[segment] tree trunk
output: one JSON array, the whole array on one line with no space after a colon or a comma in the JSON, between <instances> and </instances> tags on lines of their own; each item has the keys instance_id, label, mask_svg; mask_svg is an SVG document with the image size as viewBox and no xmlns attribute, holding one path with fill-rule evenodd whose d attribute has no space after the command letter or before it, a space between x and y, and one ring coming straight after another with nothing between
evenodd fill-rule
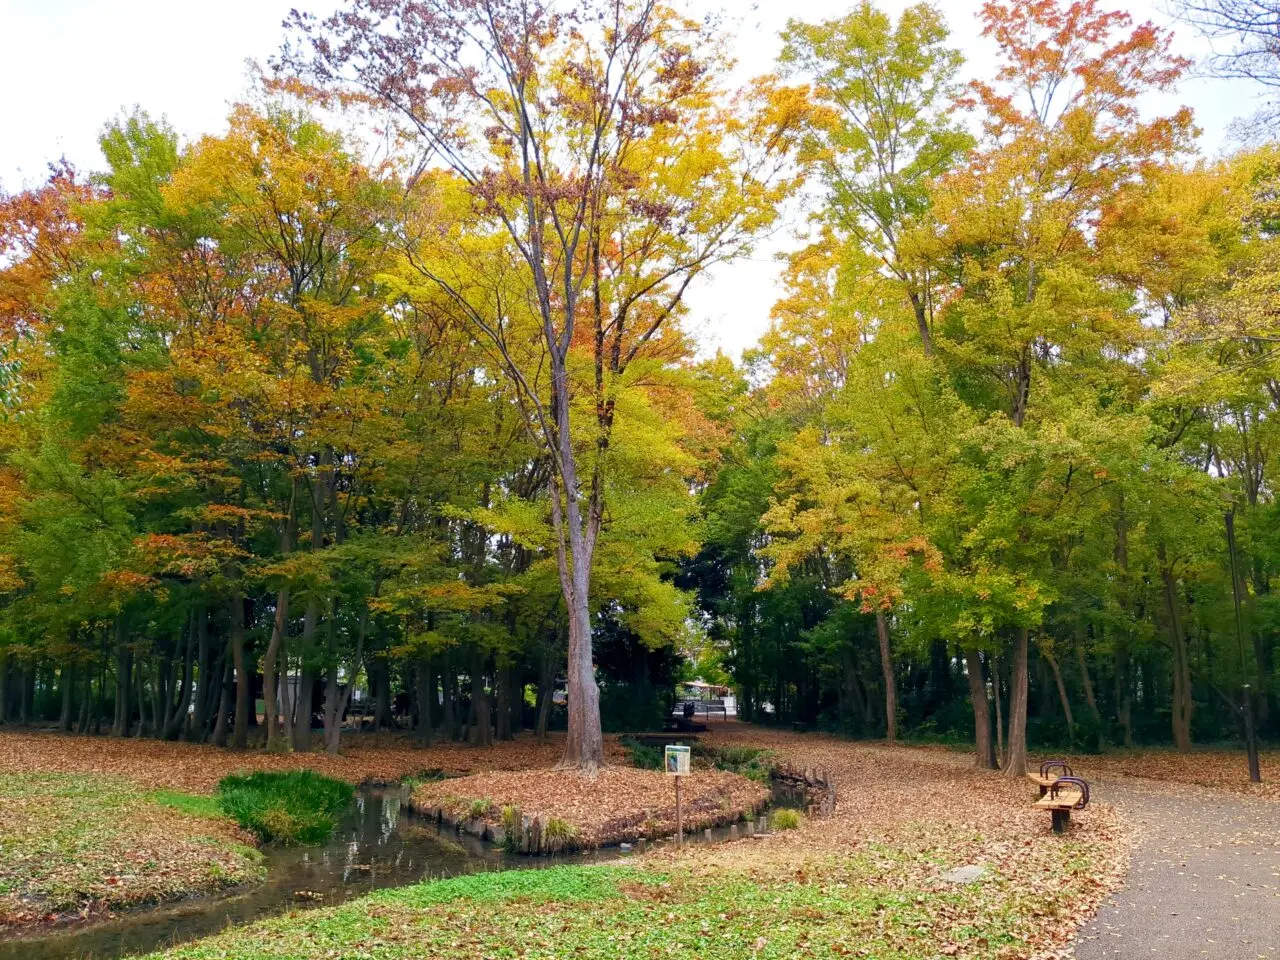
<instances>
[{"instance_id":1,"label":"tree trunk","mask_svg":"<svg viewBox=\"0 0 1280 960\"><path fill-rule=\"evenodd\" d=\"M980 769L996 769L994 750L992 741L989 705L980 654L976 648L969 647L965 650L966 672L974 716L976 758L975 763Z\"/></svg>"},{"instance_id":2,"label":"tree trunk","mask_svg":"<svg viewBox=\"0 0 1280 960\"><path fill-rule=\"evenodd\" d=\"M599 692L594 669L589 601L590 574L596 534L599 528L598 503L593 497L585 526L581 511L580 490L570 432L568 381L563 358L552 350L553 403L559 444L560 482L552 482L552 520L558 536L557 562L568 616L569 635L567 680L568 686L568 728L564 753L558 769L575 769L593 776L604 764L603 740L599 704ZM561 514L561 494L565 501Z\"/></svg>"},{"instance_id":3,"label":"tree trunk","mask_svg":"<svg viewBox=\"0 0 1280 960\"><path fill-rule=\"evenodd\" d=\"M423 654L419 659L416 666L416 679L417 683L416 694L418 712L417 739L420 744L425 746L431 744L433 736L431 712L435 685L429 655Z\"/></svg>"},{"instance_id":4,"label":"tree trunk","mask_svg":"<svg viewBox=\"0 0 1280 960\"><path fill-rule=\"evenodd\" d=\"M280 659L284 636L287 629L290 594L290 587L284 586L277 593L272 633L263 660L263 687L264 709L267 739L266 746L268 751L283 752L288 750L289 742L281 723L282 700L287 697L287 692L282 694L277 675L277 666ZM287 656L284 662L287 683Z\"/></svg>"},{"instance_id":5,"label":"tree trunk","mask_svg":"<svg viewBox=\"0 0 1280 960\"><path fill-rule=\"evenodd\" d=\"M299 680L294 707L294 715L292 731L292 745L294 750L300 752L310 752L312 744L312 709L315 691L315 675L313 667L304 659L300 668Z\"/></svg>"},{"instance_id":6,"label":"tree trunk","mask_svg":"<svg viewBox=\"0 0 1280 960\"><path fill-rule=\"evenodd\" d=\"M512 738L518 736L523 730L523 725L525 682L525 673L518 667L513 667L509 682L508 700L507 707L509 716L508 727Z\"/></svg>"},{"instance_id":7,"label":"tree trunk","mask_svg":"<svg viewBox=\"0 0 1280 960\"><path fill-rule=\"evenodd\" d=\"M390 665L385 657L377 657L371 672L373 676L374 712L374 731L389 729L393 726L390 673Z\"/></svg>"},{"instance_id":8,"label":"tree trunk","mask_svg":"<svg viewBox=\"0 0 1280 960\"><path fill-rule=\"evenodd\" d=\"M896 740L897 732L896 718L897 708L895 670L890 645L890 639L886 616L883 609L877 606L875 615L878 635L885 693L886 739L890 741Z\"/></svg>"},{"instance_id":9,"label":"tree trunk","mask_svg":"<svg viewBox=\"0 0 1280 960\"><path fill-rule=\"evenodd\" d=\"M239 684L233 682L236 676L233 666L233 657L225 653L220 660L221 665L220 679L213 738L213 744L218 747L226 747L230 725L230 715L233 709L234 696ZM229 636L228 647L232 644Z\"/></svg>"},{"instance_id":10,"label":"tree trunk","mask_svg":"<svg viewBox=\"0 0 1280 960\"><path fill-rule=\"evenodd\" d=\"M595 678L592 657L590 616L586 598L587 583L585 575L576 578L582 593L581 602L575 597L570 613L569 624L568 683L568 731L564 756L559 765L563 769L576 769L592 775L603 766L603 738L599 708L599 691Z\"/></svg>"},{"instance_id":11,"label":"tree trunk","mask_svg":"<svg viewBox=\"0 0 1280 960\"><path fill-rule=\"evenodd\" d=\"M992 657L991 662L991 682L995 708L996 754L996 767L1002 767L1005 762L1005 730L1002 703L1003 699L1000 661L999 657Z\"/></svg>"},{"instance_id":12,"label":"tree trunk","mask_svg":"<svg viewBox=\"0 0 1280 960\"><path fill-rule=\"evenodd\" d=\"M183 664L183 670L177 700L166 720L163 736L164 740L176 740L187 720L192 693L193 669L197 636L199 632L198 619L205 615L202 606L192 609Z\"/></svg>"},{"instance_id":13,"label":"tree trunk","mask_svg":"<svg viewBox=\"0 0 1280 960\"><path fill-rule=\"evenodd\" d=\"M73 665L67 664L60 670L61 709L59 719L59 728L65 732L70 732L72 728L72 717L74 701L75 670Z\"/></svg>"},{"instance_id":14,"label":"tree trunk","mask_svg":"<svg viewBox=\"0 0 1280 960\"><path fill-rule=\"evenodd\" d=\"M1014 636L1014 651L1010 681L1010 690L1008 748L1008 757L1005 771L1007 776L1021 778L1026 774L1027 752L1026 736L1028 693L1028 653L1029 639L1027 627L1018 627Z\"/></svg>"},{"instance_id":15,"label":"tree trunk","mask_svg":"<svg viewBox=\"0 0 1280 960\"><path fill-rule=\"evenodd\" d=\"M192 718L192 735L195 740L203 742L207 735L210 712L214 703L211 699L211 691L218 691L220 684L214 681L214 675L221 676L221 670L211 662L212 656L208 626L208 610L202 606L198 609L197 630L197 644L196 685L194 693L194 710Z\"/></svg>"},{"instance_id":16,"label":"tree trunk","mask_svg":"<svg viewBox=\"0 0 1280 960\"><path fill-rule=\"evenodd\" d=\"M485 688L484 675L484 659L478 650L473 653L471 672L471 706L472 726L469 736L469 741L479 746L490 746L493 742L493 732L489 697Z\"/></svg>"},{"instance_id":17,"label":"tree trunk","mask_svg":"<svg viewBox=\"0 0 1280 960\"><path fill-rule=\"evenodd\" d=\"M1168 617L1172 660L1172 730L1175 747L1181 751L1189 751L1191 747L1191 718L1194 706L1191 687L1188 650L1179 615L1175 579L1171 567L1166 558L1164 546L1160 543L1158 550L1166 611Z\"/></svg>"},{"instance_id":18,"label":"tree trunk","mask_svg":"<svg viewBox=\"0 0 1280 960\"><path fill-rule=\"evenodd\" d=\"M497 668L497 678L495 696L496 740L508 740L512 738L510 717L511 689L511 669L510 664L504 664Z\"/></svg>"},{"instance_id":19,"label":"tree trunk","mask_svg":"<svg viewBox=\"0 0 1280 960\"><path fill-rule=\"evenodd\" d=\"M115 639L116 673L116 685L113 724L110 735L117 737L127 736L131 717L130 700L132 661L131 653L126 644L126 628L123 616L117 616L114 627Z\"/></svg>"},{"instance_id":20,"label":"tree trunk","mask_svg":"<svg viewBox=\"0 0 1280 960\"><path fill-rule=\"evenodd\" d=\"M277 592L273 629L263 661L263 684L267 740L266 747L268 751L286 751L289 746L287 731L281 728L278 712L282 704L278 687L277 664L283 658L287 675L287 656L281 656L288 625L288 616L290 597L290 587L286 583ZM295 475L291 485L291 492L285 521L280 534L280 553L286 556L292 553L299 481Z\"/></svg>"},{"instance_id":21,"label":"tree trunk","mask_svg":"<svg viewBox=\"0 0 1280 960\"><path fill-rule=\"evenodd\" d=\"M233 744L235 749L246 749L250 712L256 712L252 695L252 679L248 670L245 645L244 598L237 589L232 591L229 605L230 619L230 641L236 686ZM266 712L272 712L270 706Z\"/></svg>"},{"instance_id":22,"label":"tree trunk","mask_svg":"<svg viewBox=\"0 0 1280 960\"><path fill-rule=\"evenodd\" d=\"M1053 654L1042 648L1041 655L1049 665L1053 674L1060 702L1068 728L1070 740L1074 741L1075 735L1075 726L1073 713L1060 668Z\"/></svg>"},{"instance_id":23,"label":"tree trunk","mask_svg":"<svg viewBox=\"0 0 1280 960\"><path fill-rule=\"evenodd\" d=\"M1116 648L1115 659L1114 695L1116 706L1116 719L1122 730L1122 742L1125 747L1133 747L1131 686L1129 680L1129 666L1130 660L1127 642L1121 644Z\"/></svg>"},{"instance_id":24,"label":"tree trunk","mask_svg":"<svg viewBox=\"0 0 1280 960\"><path fill-rule=\"evenodd\" d=\"M555 659L544 650L540 659L537 698L537 708L535 726L535 736L540 742L546 739L550 710L554 698L555 668Z\"/></svg>"},{"instance_id":25,"label":"tree trunk","mask_svg":"<svg viewBox=\"0 0 1280 960\"><path fill-rule=\"evenodd\" d=\"M451 741L458 739L456 712L456 670L454 666L452 651L445 653L444 664L444 671L442 679L442 691L443 695L441 725L445 737Z\"/></svg>"},{"instance_id":26,"label":"tree trunk","mask_svg":"<svg viewBox=\"0 0 1280 960\"><path fill-rule=\"evenodd\" d=\"M1083 644L1078 644L1076 648L1077 661L1086 702L1091 715L1101 731L1102 725L1102 720L1087 662L1087 658Z\"/></svg>"},{"instance_id":27,"label":"tree trunk","mask_svg":"<svg viewBox=\"0 0 1280 960\"><path fill-rule=\"evenodd\" d=\"M9 717L9 709L10 699L9 695L10 677L10 662L7 650L0 648L0 725L7 724Z\"/></svg>"},{"instance_id":28,"label":"tree trunk","mask_svg":"<svg viewBox=\"0 0 1280 960\"><path fill-rule=\"evenodd\" d=\"M87 734L90 723L90 706L92 698L92 668L86 668L83 672L84 677L79 716L76 726L76 732L80 734Z\"/></svg>"}]
</instances>

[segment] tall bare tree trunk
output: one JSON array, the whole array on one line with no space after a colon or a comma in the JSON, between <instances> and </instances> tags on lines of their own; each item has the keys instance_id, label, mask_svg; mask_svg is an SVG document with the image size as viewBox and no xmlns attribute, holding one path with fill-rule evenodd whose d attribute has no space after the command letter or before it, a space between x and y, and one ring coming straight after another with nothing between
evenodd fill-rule
<instances>
[{"instance_id":1,"label":"tall bare tree trunk","mask_svg":"<svg viewBox=\"0 0 1280 960\"><path fill-rule=\"evenodd\" d=\"M277 592L272 632L263 660L263 685L267 741L266 746L269 751L284 751L288 749L289 743L279 721L280 699L277 674L277 664L280 659L287 629L290 597L290 588L286 583ZM292 481L288 510L280 538L280 550L283 555L288 555L292 550L299 481L296 475ZM287 676L287 656L284 662Z\"/></svg>"},{"instance_id":2,"label":"tall bare tree trunk","mask_svg":"<svg viewBox=\"0 0 1280 960\"><path fill-rule=\"evenodd\" d=\"M964 650L967 677L974 717L976 758L975 763L979 768L996 769L996 760L992 741L989 705L980 654L976 648L971 647Z\"/></svg>"},{"instance_id":3,"label":"tall bare tree trunk","mask_svg":"<svg viewBox=\"0 0 1280 960\"><path fill-rule=\"evenodd\" d=\"M1194 706L1192 698L1188 651L1179 613L1175 579L1170 565L1166 560L1163 544L1158 549L1166 610L1169 622L1169 635L1173 661L1172 668L1172 730L1175 747L1181 751L1189 751L1191 747L1191 718Z\"/></svg>"},{"instance_id":4,"label":"tall bare tree trunk","mask_svg":"<svg viewBox=\"0 0 1280 960\"><path fill-rule=\"evenodd\" d=\"M221 684L214 679L221 680L221 670L213 661L208 628L208 610L201 606L197 623L197 646L196 683L192 729L193 739L203 742L207 736L210 712L216 703L210 696L211 692L219 691Z\"/></svg>"},{"instance_id":5,"label":"tall bare tree trunk","mask_svg":"<svg viewBox=\"0 0 1280 960\"><path fill-rule=\"evenodd\" d=\"M886 739L890 741L896 740L897 732L897 718L896 681L887 622L884 610L877 605L875 616L879 640L880 654L885 692Z\"/></svg>"},{"instance_id":6,"label":"tall bare tree trunk","mask_svg":"<svg viewBox=\"0 0 1280 960\"><path fill-rule=\"evenodd\" d=\"M197 620L204 617L203 607L195 606L191 612L183 663L183 669L177 698L165 720L163 738L167 740L176 740L187 722L192 693L195 650L199 629Z\"/></svg>"},{"instance_id":7,"label":"tall bare tree trunk","mask_svg":"<svg viewBox=\"0 0 1280 960\"><path fill-rule=\"evenodd\" d=\"M1068 728L1069 736L1074 742L1075 734L1075 722L1070 702L1059 665L1052 652L1042 646L1041 655L1050 667L1054 678L1060 702Z\"/></svg>"},{"instance_id":8,"label":"tall bare tree trunk","mask_svg":"<svg viewBox=\"0 0 1280 960\"><path fill-rule=\"evenodd\" d=\"M418 742L423 745L428 745L433 741L432 713L435 686L433 672L429 655L423 653L416 665L416 695L418 710L418 720L416 733Z\"/></svg>"},{"instance_id":9,"label":"tall bare tree trunk","mask_svg":"<svg viewBox=\"0 0 1280 960\"><path fill-rule=\"evenodd\" d=\"M255 709L252 694L252 679L249 673L246 658L246 644L244 610L244 598L239 589L233 589L229 602L231 659L234 671L236 690L233 742L234 749L246 749L250 712Z\"/></svg>"},{"instance_id":10,"label":"tall bare tree trunk","mask_svg":"<svg viewBox=\"0 0 1280 960\"><path fill-rule=\"evenodd\" d=\"M233 690L234 670L229 652L220 657L221 669L219 673L220 679L212 743L218 747L226 747L230 722L230 715L233 709ZM232 642L228 637L228 648Z\"/></svg>"},{"instance_id":11,"label":"tall bare tree trunk","mask_svg":"<svg viewBox=\"0 0 1280 960\"><path fill-rule=\"evenodd\" d=\"M497 678L495 696L496 740L508 740L512 738L511 723L511 668L509 663L503 663L497 670Z\"/></svg>"},{"instance_id":12,"label":"tall bare tree trunk","mask_svg":"<svg viewBox=\"0 0 1280 960\"><path fill-rule=\"evenodd\" d=\"M493 742L493 729L491 719L490 700L485 687L484 668L484 659L477 649L472 656L471 679L471 708L473 722L469 738L472 743L481 746L490 746Z\"/></svg>"},{"instance_id":13,"label":"tall bare tree trunk","mask_svg":"<svg viewBox=\"0 0 1280 960\"><path fill-rule=\"evenodd\" d=\"M1008 755L1005 771L1007 776L1020 778L1026 774L1027 752L1028 663L1029 635L1026 627L1017 627L1014 636L1014 650L1010 682L1010 708L1008 743Z\"/></svg>"},{"instance_id":14,"label":"tall bare tree trunk","mask_svg":"<svg viewBox=\"0 0 1280 960\"><path fill-rule=\"evenodd\" d=\"M59 719L59 726L61 730L68 732L72 729L72 716L74 700L75 670L73 665L67 664L60 670L61 708Z\"/></svg>"},{"instance_id":15,"label":"tall bare tree trunk","mask_svg":"<svg viewBox=\"0 0 1280 960\"><path fill-rule=\"evenodd\" d=\"M996 748L996 765L1001 768L1004 764L1006 756L1005 747L1005 730L1002 703L1003 699L1000 664L1000 659L994 656L991 660L991 681L995 710Z\"/></svg>"}]
</instances>

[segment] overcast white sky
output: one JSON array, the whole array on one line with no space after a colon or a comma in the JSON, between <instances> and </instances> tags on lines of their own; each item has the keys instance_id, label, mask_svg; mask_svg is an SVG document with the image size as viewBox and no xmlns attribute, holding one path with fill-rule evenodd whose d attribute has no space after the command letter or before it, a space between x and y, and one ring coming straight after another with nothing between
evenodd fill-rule
<instances>
[{"instance_id":1,"label":"overcast white sky","mask_svg":"<svg viewBox=\"0 0 1280 960\"><path fill-rule=\"evenodd\" d=\"M0 189L12 192L43 180L47 163L64 155L81 169L96 169L103 163L95 139L106 121L135 104L164 117L187 139L224 129L227 108L247 91L247 60L265 61L277 48L283 35L281 23L292 6L327 14L338 0L0 0L0 33L6 50L0 69ZM769 309L778 295L776 251L787 248L793 225L762 246L753 258L723 267L691 293L692 321L706 350L722 348L735 356L755 342L768 325ZM770 70L779 48L778 33L790 16L815 21L844 13L854 0L760 0L750 5L719 0L692 0L695 6L729 9L740 67L745 76ZM1194 109L1206 155L1219 152L1229 120L1255 111L1257 90L1241 82L1195 79L1185 81L1177 96L1149 106L1164 113L1183 102ZM971 71L982 72L992 58L975 19L981 0L939 0L951 23L954 42L965 52ZM1169 25L1160 0L1113 0L1136 18ZM1193 57L1208 49L1188 28L1175 26L1178 51ZM896 15L908 0L880 0L880 6Z\"/></svg>"}]
</instances>

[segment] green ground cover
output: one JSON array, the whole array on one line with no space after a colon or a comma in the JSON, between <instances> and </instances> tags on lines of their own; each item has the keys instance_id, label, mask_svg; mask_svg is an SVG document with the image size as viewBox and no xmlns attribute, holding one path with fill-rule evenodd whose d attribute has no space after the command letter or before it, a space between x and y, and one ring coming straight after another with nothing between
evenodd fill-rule
<instances>
[{"instance_id":1,"label":"green ground cover","mask_svg":"<svg viewBox=\"0 0 1280 960\"><path fill-rule=\"evenodd\" d=\"M350 805L354 797L354 789L350 784L326 777L309 770L255 773L229 776L219 782L215 801L219 809L264 843L301 844L320 844L329 838L342 811Z\"/></svg>"},{"instance_id":2,"label":"green ground cover","mask_svg":"<svg viewBox=\"0 0 1280 960\"><path fill-rule=\"evenodd\" d=\"M0 927L24 925L67 913L85 913L120 906L158 901L262 879L261 856L234 825L211 809L207 798L145 791L123 778L78 774L31 774L0 777Z\"/></svg>"},{"instance_id":3,"label":"green ground cover","mask_svg":"<svg viewBox=\"0 0 1280 960\"><path fill-rule=\"evenodd\" d=\"M718 871L690 870L693 861L557 867L541 870L475 875L384 891L344 905L277 918L155 955L150 960L212 960L216 958L315 958L356 956L378 960L421 958L631 958L675 955L708 958L874 957L880 960L921 960L943 956L996 957L1016 951L1034 925L1053 913L1053 907L996 873L978 883L957 887L936 881L937 861L914 851L871 848L849 856L820 856L786 872L752 869L748 855ZM1084 854L1068 841L1063 845L1064 865Z\"/></svg>"}]
</instances>

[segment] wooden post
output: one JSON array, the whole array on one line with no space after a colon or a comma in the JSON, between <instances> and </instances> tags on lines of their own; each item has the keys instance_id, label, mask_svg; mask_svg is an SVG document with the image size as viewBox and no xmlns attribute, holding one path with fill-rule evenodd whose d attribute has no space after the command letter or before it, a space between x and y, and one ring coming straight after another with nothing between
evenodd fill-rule
<instances>
[{"instance_id":1,"label":"wooden post","mask_svg":"<svg viewBox=\"0 0 1280 960\"><path fill-rule=\"evenodd\" d=\"M682 847L683 841L682 812L682 797L681 782L683 778L680 776L675 776L676 804L677 845Z\"/></svg>"}]
</instances>

